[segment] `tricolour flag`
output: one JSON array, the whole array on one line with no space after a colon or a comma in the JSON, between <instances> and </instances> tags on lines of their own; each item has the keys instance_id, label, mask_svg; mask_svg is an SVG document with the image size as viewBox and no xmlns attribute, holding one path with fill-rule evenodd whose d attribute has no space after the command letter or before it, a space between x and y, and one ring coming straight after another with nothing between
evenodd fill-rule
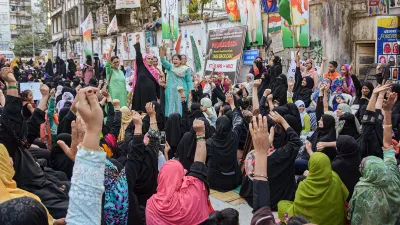
<instances>
[{"instance_id":1,"label":"tricolour flag","mask_svg":"<svg viewBox=\"0 0 400 225\"><path fill-rule=\"evenodd\" d=\"M107 35L109 35L110 34L118 31L118 28L116 15L115 15L109 25L107 29Z\"/></svg>"},{"instance_id":2,"label":"tricolour flag","mask_svg":"<svg viewBox=\"0 0 400 225\"><path fill-rule=\"evenodd\" d=\"M92 16L91 11L85 20L81 25L82 30L85 31L89 29L93 29L94 28Z\"/></svg>"},{"instance_id":3,"label":"tricolour flag","mask_svg":"<svg viewBox=\"0 0 400 225\"><path fill-rule=\"evenodd\" d=\"M280 17L277 13L276 15L272 15L268 17L268 33L271 33L281 30L281 20L282 22L281 15Z\"/></svg>"}]
</instances>

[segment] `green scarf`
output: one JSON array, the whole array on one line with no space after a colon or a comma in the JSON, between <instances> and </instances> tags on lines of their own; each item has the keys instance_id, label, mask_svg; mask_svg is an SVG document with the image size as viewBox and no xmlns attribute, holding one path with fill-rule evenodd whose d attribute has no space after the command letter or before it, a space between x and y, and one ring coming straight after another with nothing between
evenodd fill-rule
<instances>
[{"instance_id":1,"label":"green scarf","mask_svg":"<svg viewBox=\"0 0 400 225\"><path fill-rule=\"evenodd\" d=\"M318 224L341 225L345 224L345 203L349 193L347 189L336 173L332 171L330 160L324 153L317 152L312 154L309 161L309 174L307 178L299 184L298 189L297 189L294 202L286 201L280 201L278 205L278 215L281 221L287 212L289 216L302 215L313 223Z\"/></svg>"},{"instance_id":2,"label":"green scarf","mask_svg":"<svg viewBox=\"0 0 400 225\"><path fill-rule=\"evenodd\" d=\"M399 195L400 191L400 181L399 179L400 173L396 166L396 162L394 156L394 150L384 152L385 161L375 156L370 156L363 159L361 163L360 169L362 177L355 187L354 192L349 204L349 214L348 216L352 225L374 224L385 225L391 225L395 223L399 215L400 201Z\"/></svg>"}]
</instances>

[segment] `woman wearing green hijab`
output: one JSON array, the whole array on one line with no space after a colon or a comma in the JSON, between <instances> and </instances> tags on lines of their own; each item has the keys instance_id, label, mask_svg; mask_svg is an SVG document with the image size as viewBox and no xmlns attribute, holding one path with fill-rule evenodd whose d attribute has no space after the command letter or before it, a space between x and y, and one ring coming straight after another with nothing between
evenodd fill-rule
<instances>
[{"instance_id":1,"label":"woman wearing green hijab","mask_svg":"<svg viewBox=\"0 0 400 225\"><path fill-rule=\"evenodd\" d=\"M301 182L300 183L296 192L294 202L284 200L278 203L278 215L281 220L286 216L295 216L302 215L313 223L318 224L341 225L345 224L345 202L349 193L346 187L342 182L338 175L332 170L330 160L324 153L316 152L311 155L309 162L309 173L306 179Z\"/></svg>"},{"instance_id":2,"label":"woman wearing green hijab","mask_svg":"<svg viewBox=\"0 0 400 225\"><path fill-rule=\"evenodd\" d=\"M384 151L384 160L375 156L370 156L363 159L360 166L360 171L362 176L355 187L354 192L349 204L349 218L352 225L376 224L383 225L394 225L400 213L400 200L399 196L400 188L400 172L396 165L395 152L392 148L391 150Z\"/></svg>"}]
</instances>

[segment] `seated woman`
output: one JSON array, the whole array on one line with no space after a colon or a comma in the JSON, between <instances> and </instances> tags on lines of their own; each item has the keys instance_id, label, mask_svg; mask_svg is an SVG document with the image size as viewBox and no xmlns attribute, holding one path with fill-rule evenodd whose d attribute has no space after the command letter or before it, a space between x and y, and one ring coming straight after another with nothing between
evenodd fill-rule
<instances>
[{"instance_id":1,"label":"seated woman","mask_svg":"<svg viewBox=\"0 0 400 225\"><path fill-rule=\"evenodd\" d=\"M295 72L295 79L289 79L288 86L288 102L293 102L298 100L302 100L305 104L305 107L308 108L311 103L311 96L313 93L314 84L314 80L311 76L306 76L303 78L301 73L300 68L299 56L297 54L296 60L296 64L297 66Z\"/></svg>"},{"instance_id":2,"label":"seated woman","mask_svg":"<svg viewBox=\"0 0 400 225\"><path fill-rule=\"evenodd\" d=\"M307 135L311 130L310 128L311 124L310 117L306 111L305 110L305 105L303 101L299 100L298 99L295 103L299 110L300 114L302 129L302 135Z\"/></svg>"},{"instance_id":3,"label":"seated woman","mask_svg":"<svg viewBox=\"0 0 400 225\"><path fill-rule=\"evenodd\" d=\"M236 188L241 182L241 174L237 159L237 151L242 130L243 119L239 110L235 106L233 96L228 93L226 99L227 102L233 110L233 117L232 121L226 116L219 117L216 123L216 132L214 136L207 140L207 154L208 180L210 187L216 190L225 192Z\"/></svg>"},{"instance_id":4,"label":"seated woman","mask_svg":"<svg viewBox=\"0 0 400 225\"><path fill-rule=\"evenodd\" d=\"M336 173L332 171L329 158L323 153L318 152L311 155L309 163L309 173L306 179L300 182L293 202L284 200L279 202L278 207L278 215L281 220L286 216L294 216L301 215L305 217L313 223L320 224L341 225L345 224L345 202L349 194L347 189Z\"/></svg>"},{"instance_id":5,"label":"seated woman","mask_svg":"<svg viewBox=\"0 0 400 225\"><path fill-rule=\"evenodd\" d=\"M165 163L161 169L158 176L158 183L157 192L147 201L146 212L146 225L191 224L200 224L208 219L209 215L208 192L209 192L206 181L207 179L205 162L206 158L206 145L204 137L205 129L203 121L195 120L192 128L195 130L197 139L196 150L194 161L188 173L185 175L183 166L179 161L171 160Z\"/></svg>"},{"instance_id":6,"label":"seated woman","mask_svg":"<svg viewBox=\"0 0 400 225\"><path fill-rule=\"evenodd\" d=\"M336 118L335 116L336 124L336 131L338 135L347 135L355 138L356 139L358 138L361 132L361 126L357 118L351 113L351 109L349 105L342 103L340 105L339 103L336 113Z\"/></svg>"},{"instance_id":7,"label":"seated woman","mask_svg":"<svg viewBox=\"0 0 400 225\"><path fill-rule=\"evenodd\" d=\"M18 188L16 183L13 179L15 172L13 166L13 162L9 155L7 150L3 144L0 144L0 194L0 218L1 224L28 224L38 224L42 225L45 224L53 225L53 219L47 210L42 204L39 197L31 193ZM29 206L36 205L30 209L26 209L21 211L16 210L16 204L24 206ZM40 217L34 215L39 212L43 212ZM34 217L29 218L24 218L30 214ZM26 219L25 223L21 223L21 219ZM35 219L43 221L39 223ZM6 222L2 220L8 218ZM34 210L35 207L38 210Z\"/></svg>"}]
</instances>

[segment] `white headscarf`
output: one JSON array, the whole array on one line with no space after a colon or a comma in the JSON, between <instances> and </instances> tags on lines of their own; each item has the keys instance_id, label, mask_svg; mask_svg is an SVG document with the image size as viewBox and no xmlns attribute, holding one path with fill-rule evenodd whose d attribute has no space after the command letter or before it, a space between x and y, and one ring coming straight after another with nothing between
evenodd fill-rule
<instances>
[{"instance_id":1,"label":"white headscarf","mask_svg":"<svg viewBox=\"0 0 400 225\"><path fill-rule=\"evenodd\" d=\"M206 107L208 112L216 116L217 116L216 112L213 106L212 105L212 101L208 98L202 98L200 102L200 104L204 107ZM208 118L208 114L205 112L203 112L203 114L207 120L209 120L209 121L211 125L211 122Z\"/></svg>"},{"instance_id":2,"label":"white headscarf","mask_svg":"<svg viewBox=\"0 0 400 225\"><path fill-rule=\"evenodd\" d=\"M251 77L251 81L246 83L246 89L249 94L250 97L252 95L252 91L254 84L254 75L250 73L246 76L250 76Z\"/></svg>"},{"instance_id":3,"label":"white headscarf","mask_svg":"<svg viewBox=\"0 0 400 225\"><path fill-rule=\"evenodd\" d=\"M69 92L65 92L62 96L62 100L60 100L57 104L56 108L58 109L58 113L60 113L60 111L64 106L66 102L71 102L71 105L74 100L74 95Z\"/></svg>"},{"instance_id":4,"label":"white headscarf","mask_svg":"<svg viewBox=\"0 0 400 225\"><path fill-rule=\"evenodd\" d=\"M302 112L298 111L300 112L300 115L302 127L304 126L304 116L307 114L305 110ZM297 107L298 109L302 104L305 108L305 103L301 100L297 100L295 103L295 104Z\"/></svg>"},{"instance_id":5,"label":"white headscarf","mask_svg":"<svg viewBox=\"0 0 400 225\"><path fill-rule=\"evenodd\" d=\"M56 98L61 94L62 94L63 85L62 87L62 85L58 85L57 88L55 95L55 99Z\"/></svg>"}]
</instances>

